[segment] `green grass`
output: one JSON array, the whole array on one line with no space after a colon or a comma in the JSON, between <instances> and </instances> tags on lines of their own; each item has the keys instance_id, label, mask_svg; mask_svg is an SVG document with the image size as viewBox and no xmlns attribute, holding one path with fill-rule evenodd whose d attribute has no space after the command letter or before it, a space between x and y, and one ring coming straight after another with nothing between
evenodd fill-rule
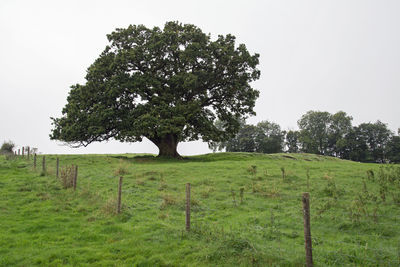
<instances>
[{"instance_id":1,"label":"green grass","mask_svg":"<svg viewBox=\"0 0 400 267\"><path fill-rule=\"evenodd\" d=\"M60 155L60 166L79 165L77 190L63 188L61 181L55 178L56 155L46 155L47 173L41 173L41 156L38 156L37 170L33 170L33 162L25 159L8 160L0 157L0 266L30 266L35 265L58 266L237 266L305 266L302 205L301 198L303 192L311 192L311 227L314 263L318 266L398 266L400 255L400 167L374 164L365 164L308 154L217 153L190 157L179 160L158 159L151 155ZM185 231L185 183L191 183L192 224L190 233ZM119 175L123 175L122 214L115 214ZM367 178L367 170L373 170L374 177Z\"/></svg>"}]
</instances>

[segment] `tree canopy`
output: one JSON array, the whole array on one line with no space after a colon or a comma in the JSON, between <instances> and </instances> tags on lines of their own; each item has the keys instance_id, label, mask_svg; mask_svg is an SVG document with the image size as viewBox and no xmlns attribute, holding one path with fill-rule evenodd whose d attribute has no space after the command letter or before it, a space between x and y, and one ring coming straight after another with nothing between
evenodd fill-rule
<instances>
[{"instance_id":1,"label":"tree canopy","mask_svg":"<svg viewBox=\"0 0 400 267\"><path fill-rule=\"evenodd\" d=\"M4 141L0 148L0 154L12 154L13 152L14 147L15 149L15 144L11 141Z\"/></svg>"},{"instance_id":2,"label":"tree canopy","mask_svg":"<svg viewBox=\"0 0 400 267\"><path fill-rule=\"evenodd\" d=\"M145 137L152 141L160 149L159 156L180 157L176 150L178 142L202 139L207 142L227 140L238 131L240 118L255 114L253 109L259 92L250 86L250 82L258 79L260 75L258 54L251 55L244 44L235 45L235 37L229 34L225 36L220 35L214 40L195 25L167 22L163 29L156 27L150 29L142 25L131 25L125 29L117 29L107 36L110 43L92 65L87 69L86 83L73 85L60 118L52 118L54 127L50 135L51 139L64 141L73 146L86 146L92 142L113 139L123 142L131 142L140 141ZM217 128L214 123L217 119L221 121L221 127Z\"/></svg>"},{"instance_id":3,"label":"tree canopy","mask_svg":"<svg viewBox=\"0 0 400 267\"><path fill-rule=\"evenodd\" d=\"M240 123L241 126L239 131L234 137L229 140L224 142L220 142L212 143L209 147L215 151L218 150L222 150L225 148L227 152L247 152L270 153L278 153L283 151L285 132L281 130L280 126L274 122L264 121L260 122L255 126L246 124L243 120ZM218 124L221 122L217 122L217 126Z\"/></svg>"},{"instance_id":4,"label":"tree canopy","mask_svg":"<svg viewBox=\"0 0 400 267\"><path fill-rule=\"evenodd\" d=\"M263 121L255 125L246 124L245 121L240 121L241 128L237 134L232 138L223 142L214 142L209 147L215 151L225 149L229 152L250 152L273 153L283 152L294 153L302 152L318 154L365 162L389 162L396 163L400 162L400 129L398 129L397 136L386 126L388 125L378 120L376 123L362 123L356 127L352 125L352 117L345 112L339 111L334 114L328 112L314 111L309 111L302 116L298 122L299 130L282 131L280 126L274 122ZM220 127L221 122L217 121L215 126Z\"/></svg>"},{"instance_id":5,"label":"tree canopy","mask_svg":"<svg viewBox=\"0 0 400 267\"><path fill-rule=\"evenodd\" d=\"M352 117L341 111L331 115L329 112L313 111L309 111L302 116L298 123L300 130L298 137L303 152L320 154L324 155L339 156L342 151L343 141L347 133L351 130L352 124L351 125ZM293 134L291 132L291 139Z\"/></svg>"}]
</instances>

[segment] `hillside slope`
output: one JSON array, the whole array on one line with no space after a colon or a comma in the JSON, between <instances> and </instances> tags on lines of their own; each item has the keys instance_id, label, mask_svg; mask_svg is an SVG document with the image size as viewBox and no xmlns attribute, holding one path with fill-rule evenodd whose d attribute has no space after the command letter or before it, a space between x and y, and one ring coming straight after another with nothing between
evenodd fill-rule
<instances>
[{"instance_id":1,"label":"hillside slope","mask_svg":"<svg viewBox=\"0 0 400 267\"><path fill-rule=\"evenodd\" d=\"M165 266L265 266L269 265L292 266L303 266L305 261L301 194L310 191L312 236L314 263L318 265L341 266L393 266L399 264L400 170L399 166L383 166L376 164L364 164L309 154L216 153L175 160L157 159L150 155L46 155L46 174L41 171L42 156L38 156L36 170L33 169L33 161L19 158L14 160L0 159L0 266L58 265ZM77 190L64 189L60 180L55 177L56 156L62 169L73 164L78 166ZM191 183L191 232L185 232L185 183ZM115 215L118 181L118 176L123 176L122 213Z\"/></svg>"}]
</instances>

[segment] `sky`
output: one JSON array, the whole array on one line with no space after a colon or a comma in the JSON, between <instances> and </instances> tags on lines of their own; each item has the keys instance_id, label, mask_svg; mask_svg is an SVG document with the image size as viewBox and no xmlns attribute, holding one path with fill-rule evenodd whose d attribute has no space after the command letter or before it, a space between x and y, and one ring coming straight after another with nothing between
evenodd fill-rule
<instances>
[{"instance_id":1,"label":"sky","mask_svg":"<svg viewBox=\"0 0 400 267\"><path fill-rule=\"evenodd\" d=\"M115 141L91 144L85 148L71 148L60 142L50 140L49 135L52 128L50 117L60 117L71 85L85 82L86 70L100 54L108 43L106 36L117 28L125 28L131 24L142 24L151 28L155 26L162 27L168 21L176 21L193 24L215 37L219 34L233 34L237 39L237 43L244 43L250 52L260 54L260 79L251 85L261 92L255 107L257 115L248 119L249 124L267 120L276 122L284 129L297 129L297 120L309 110L327 111L333 113L343 110L353 117L353 125L380 120L386 123L391 130L396 131L400 125L400 1L380 0L372 1L364 0L266 1L244 0L161 1L152 0L74 1L34 1L0 0L0 142L11 140L18 146L37 147L41 152L53 154L96 153L158 153L158 148L149 141L138 143L122 143ZM210 153L206 143L198 141L178 144L178 152L183 155Z\"/></svg>"}]
</instances>

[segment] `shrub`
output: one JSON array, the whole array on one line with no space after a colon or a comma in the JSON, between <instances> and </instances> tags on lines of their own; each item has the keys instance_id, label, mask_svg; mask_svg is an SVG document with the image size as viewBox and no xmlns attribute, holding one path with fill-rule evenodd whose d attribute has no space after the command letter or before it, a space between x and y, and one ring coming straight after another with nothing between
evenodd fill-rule
<instances>
[{"instance_id":1,"label":"shrub","mask_svg":"<svg viewBox=\"0 0 400 267\"><path fill-rule=\"evenodd\" d=\"M323 190L325 194L336 199L345 192L344 191L344 190L339 188L336 184L334 179L328 176L326 176L326 178L328 182L326 186Z\"/></svg>"},{"instance_id":2,"label":"shrub","mask_svg":"<svg viewBox=\"0 0 400 267\"><path fill-rule=\"evenodd\" d=\"M13 152L13 148L14 150L15 144L11 141L4 141L0 149L0 153L3 154L12 154Z\"/></svg>"}]
</instances>

